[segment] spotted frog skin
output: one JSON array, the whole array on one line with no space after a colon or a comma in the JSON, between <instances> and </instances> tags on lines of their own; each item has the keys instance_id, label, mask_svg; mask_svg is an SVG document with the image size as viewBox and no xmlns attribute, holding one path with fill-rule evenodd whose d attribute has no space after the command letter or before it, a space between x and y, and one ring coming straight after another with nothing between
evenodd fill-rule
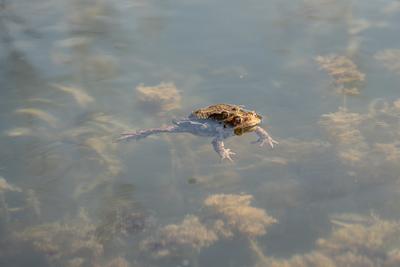
<instances>
[{"instance_id":1,"label":"spotted frog skin","mask_svg":"<svg viewBox=\"0 0 400 267\"><path fill-rule=\"evenodd\" d=\"M214 149L218 154L222 160L226 159L232 161L231 156L236 154L229 149L224 147L224 140L235 135L239 136L248 132L253 132L258 136L258 140L252 143L257 143L261 146L268 144L272 149L277 142L271 137L268 132L259 126L262 121L262 116L258 114L254 111L246 110L242 106L229 104L216 104L193 111L186 119L174 120L172 125L163 127L135 131L122 133L118 141L134 139L138 140L154 134L163 133L190 133L198 136L213 137L212 145Z\"/></svg>"}]
</instances>

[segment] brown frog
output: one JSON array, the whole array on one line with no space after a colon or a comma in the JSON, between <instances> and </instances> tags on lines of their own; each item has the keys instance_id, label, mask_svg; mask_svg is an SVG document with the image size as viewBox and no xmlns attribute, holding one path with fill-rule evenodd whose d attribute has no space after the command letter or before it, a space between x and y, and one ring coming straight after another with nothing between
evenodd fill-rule
<instances>
[{"instance_id":1,"label":"brown frog","mask_svg":"<svg viewBox=\"0 0 400 267\"><path fill-rule=\"evenodd\" d=\"M214 120L222 124L225 129L229 127L233 129L235 135L241 135L247 132L255 131L257 126L262 122L262 116L258 114L254 111L250 111L246 110L241 106L228 104L217 104L213 105L193 111L189 118L202 120L208 120L206 119Z\"/></svg>"},{"instance_id":2,"label":"brown frog","mask_svg":"<svg viewBox=\"0 0 400 267\"><path fill-rule=\"evenodd\" d=\"M258 136L258 140L253 143L259 143L262 147L266 142L272 147L279 143L270 136L268 132L259 126L262 121L262 116L253 111L244 109L243 106L228 104L217 104L195 110L185 119L172 121L174 125L150 129L123 133L118 140L140 139L156 133L170 133L185 132L200 136L207 136L214 137L212 142L214 149L222 159L227 159L232 161L231 155L236 154L229 149L224 147L223 139L236 135L241 135L248 132L253 132Z\"/></svg>"}]
</instances>

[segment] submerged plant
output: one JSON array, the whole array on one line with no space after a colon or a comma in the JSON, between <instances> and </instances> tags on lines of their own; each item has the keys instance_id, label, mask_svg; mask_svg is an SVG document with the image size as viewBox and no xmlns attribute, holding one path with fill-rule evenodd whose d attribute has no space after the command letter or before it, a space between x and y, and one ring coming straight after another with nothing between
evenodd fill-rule
<instances>
[{"instance_id":1,"label":"submerged plant","mask_svg":"<svg viewBox=\"0 0 400 267\"><path fill-rule=\"evenodd\" d=\"M181 108L181 97L180 93L176 87L174 83L167 83L163 82L156 86L146 86L143 84L138 85L136 88L137 102L144 110L156 113L162 113Z\"/></svg>"},{"instance_id":2,"label":"submerged plant","mask_svg":"<svg viewBox=\"0 0 400 267\"><path fill-rule=\"evenodd\" d=\"M398 122L400 115L399 100L396 100L391 103L381 99L372 101L367 112L363 114L350 111L340 107L338 111L322 115L319 123L324 129L330 141L336 150L337 155L344 165L351 166L351 169L359 182L366 183L382 183L382 177L387 181L398 181L398 177L394 174L399 171L396 163L400 156L400 128Z\"/></svg>"},{"instance_id":3,"label":"submerged plant","mask_svg":"<svg viewBox=\"0 0 400 267\"><path fill-rule=\"evenodd\" d=\"M360 71L357 66L352 60L345 56L335 55L328 55L324 56L318 56L314 59L320 66L320 68L326 71L332 78L334 82L336 91L343 96L343 104L346 108L346 96L355 96L360 94L360 88L362 85L362 83L365 79L365 74Z\"/></svg>"},{"instance_id":4,"label":"submerged plant","mask_svg":"<svg viewBox=\"0 0 400 267\"><path fill-rule=\"evenodd\" d=\"M316 62L320 65L323 70L327 71L329 75L333 78L335 84L345 86L352 83L357 82L361 82L365 80L365 74L359 71L356 64L348 58L344 56L334 55L328 55L326 56L318 56L315 58Z\"/></svg>"},{"instance_id":5,"label":"submerged plant","mask_svg":"<svg viewBox=\"0 0 400 267\"><path fill-rule=\"evenodd\" d=\"M345 162L358 162L362 160L366 154L366 151L370 148L366 142L364 137L358 128L359 125L365 120L365 116L363 116L357 113L350 113L347 109L343 108L339 108L337 112L327 114L323 114L321 117L320 123L326 130L329 136L332 140L338 147L338 154L341 159Z\"/></svg>"},{"instance_id":6,"label":"submerged plant","mask_svg":"<svg viewBox=\"0 0 400 267\"><path fill-rule=\"evenodd\" d=\"M400 74L400 49L386 49L376 53L374 56L376 60L380 61L384 66L384 67L393 72L397 74Z\"/></svg>"},{"instance_id":7,"label":"submerged plant","mask_svg":"<svg viewBox=\"0 0 400 267\"><path fill-rule=\"evenodd\" d=\"M333 229L332 233L328 237L317 240L315 249L309 253L301 254L297 254L287 259L276 259L265 255L256 243L253 244L252 248L258 259L256 266L275 267L306 267L311 266L318 267L341 266L364 267L388 267L397 266L400 262L400 258L398 252L399 243L397 238L400 233L400 223L396 221L389 221L383 220L377 217L370 217L367 224L361 224L357 223L351 224L344 224Z\"/></svg>"},{"instance_id":8,"label":"submerged plant","mask_svg":"<svg viewBox=\"0 0 400 267\"><path fill-rule=\"evenodd\" d=\"M21 192L22 190L18 187L14 185L8 183L4 178L0 176L0 193L3 193L8 191L13 192Z\"/></svg>"},{"instance_id":9,"label":"submerged plant","mask_svg":"<svg viewBox=\"0 0 400 267\"><path fill-rule=\"evenodd\" d=\"M250 195L218 194L207 197L204 201L204 206L210 211L196 215L187 215L181 223L167 225L161 228L153 235L143 240L141 244L141 249L152 253L155 258L195 256L194 253L198 253L203 249L207 248L221 239L230 239L236 236L241 236L251 240L266 234L266 229L271 225L278 221L267 214L263 209L252 207L250 204L253 197Z\"/></svg>"},{"instance_id":10,"label":"submerged plant","mask_svg":"<svg viewBox=\"0 0 400 267\"><path fill-rule=\"evenodd\" d=\"M78 104L82 107L86 107L86 106L94 101L93 97L92 97L86 93L83 89L75 87L62 85L60 84L54 84L53 87L63 92L70 94Z\"/></svg>"},{"instance_id":11,"label":"submerged plant","mask_svg":"<svg viewBox=\"0 0 400 267\"><path fill-rule=\"evenodd\" d=\"M225 231L236 231L251 238L266 234L266 229L271 225L277 222L277 220L267 214L265 210L249 206L254 196L248 195L233 195L220 194L216 195L212 195L205 199L204 205L212 210L217 216L221 218L227 228Z\"/></svg>"},{"instance_id":12,"label":"submerged plant","mask_svg":"<svg viewBox=\"0 0 400 267\"><path fill-rule=\"evenodd\" d=\"M103 254L104 248L102 244L98 242L94 233L96 228L89 218L85 210L82 209L76 218L71 219L58 222L50 223L29 227L15 234L17 240L25 242L30 242L37 251L44 254L53 265L63 265L63 263L68 262L83 263L76 266L83 266L96 263Z\"/></svg>"}]
</instances>

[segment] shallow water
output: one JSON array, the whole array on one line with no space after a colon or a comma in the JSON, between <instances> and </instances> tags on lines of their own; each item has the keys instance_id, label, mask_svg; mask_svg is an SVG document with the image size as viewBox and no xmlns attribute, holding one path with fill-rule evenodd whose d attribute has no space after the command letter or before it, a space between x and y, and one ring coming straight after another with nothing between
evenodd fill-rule
<instances>
[{"instance_id":1,"label":"shallow water","mask_svg":"<svg viewBox=\"0 0 400 267\"><path fill-rule=\"evenodd\" d=\"M281 1L275 0L220 3L207 0L129 0L117 1L95 0L54 1L34 0L1 0L0 5L0 133L0 266L360 266L400 266L400 183L399 174L400 146L399 45L400 1L370 1L312 0ZM221 102L240 104L265 116L263 125L279 143L274 149L249 144L257 138L252 134L231 138L224 143L236 153L233 163L221 162L211 146L211 139L184 134L154 136L147 139L122 143L114 142L121 132L168 125L172 119L184 117L194 109Z\"/></svg>"}]
</instances>

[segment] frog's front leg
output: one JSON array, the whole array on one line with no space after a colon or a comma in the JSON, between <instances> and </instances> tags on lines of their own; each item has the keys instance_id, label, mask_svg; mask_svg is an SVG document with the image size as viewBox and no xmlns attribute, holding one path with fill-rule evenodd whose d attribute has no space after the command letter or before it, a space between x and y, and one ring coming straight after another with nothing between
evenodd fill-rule
<instances>
[{"instance_id":1,"label":"frog's front leg","mask_svg":"<svg viewBox=\"0 0 400 267\"><path fill-rule=\"evenodd\" d=\"M224 138L224 128L222 127L218 127L217 130L218 133L214 140L212 142L213 147L216 152L218 153L221 158L221 160L227 159L232 162L233 161L231 157L233 155L235 155L236 154L229 149L225 148L223 140Z\"/></svg>"},{"instance_id":2,"label":"frog's front leg","mask_svg":"<svg viewBox=\"0 0 400 267\"><path fill-rule=\"evenodd\" d=\"M212 143L214 150L218 153L221 158L221 160L227 159L232 162L233 161L231 157L233 155L235 155L235 153L230 150L232 149L228 149L224 147L224 143L223 140L218 137L216 137L212 142Z\"/></svg>"},{"instance_id":3,"label":"frog's front leg","mask_svg":"<svg viewBox=\"0 0 400 267\"><path fill-rule=\"evenodd\" d=\"M267 131L262 128L258 126L257 126L255 130L255 132L259 138L258 139L258 140L252 143L257 143L261 145L259 146L263 146L266 142L267 143L271 146L272 149L274 146L274 144L279 144L278 142L271 137Z\"/></svg>"}]
</instances>

